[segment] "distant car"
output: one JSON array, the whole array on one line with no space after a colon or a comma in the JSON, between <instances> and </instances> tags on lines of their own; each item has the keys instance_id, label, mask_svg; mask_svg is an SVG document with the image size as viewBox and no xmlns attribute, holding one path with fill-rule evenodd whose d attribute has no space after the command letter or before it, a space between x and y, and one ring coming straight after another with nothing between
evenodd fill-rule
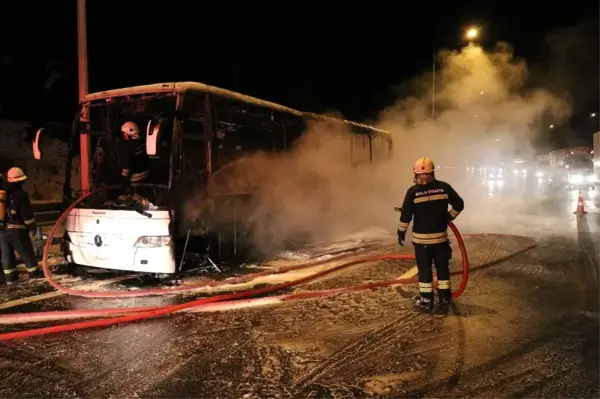
<instances>
[{"instance_id":1,"label":"distant car","mask_svg":"<svg viewBox=\"0 0 600 399\"><path fill-rule=\"evenodd\" d=\"M513 165L511 175L515 178L516 178L520 181L522 181L526 179L528 179L535 176L537 171L536 168L529 166L531 165L523 164L515 164L517 165Z\"/></svg>"},{"instance_id":2,"label":"distant car","mask_svg":"<svg viewBox=\"0 0 600 399\"><path fill-rule=\"evenodd\" d=\"M537 167L535 171L535 176L539 184L540 183L545 183L552 182L554 179L554 175L553 170L549 167Z\"/></svg>"},{"instance_id":3,"label":"distant car","mask_svg":"<svg viewBox=\"0 0 600 399\"><path fill-rule=\"evenodd\" d=\"M487 167L483 169L484 177L485 180L504 180L505 178L505 172L506 172L505 168L499 167Z\"/></svg>"},{"instance_id":4,"label":"distant car","mask_svg":"<svg viewBox=\"0 0 600 399\"><path fill-rule=\"evenodd\" d=\"M567 185L569 189L594 189L597 187L598 183L597 177L595 175L592 170L570 170L567 175Z\"/></svg>"}]
</instances>

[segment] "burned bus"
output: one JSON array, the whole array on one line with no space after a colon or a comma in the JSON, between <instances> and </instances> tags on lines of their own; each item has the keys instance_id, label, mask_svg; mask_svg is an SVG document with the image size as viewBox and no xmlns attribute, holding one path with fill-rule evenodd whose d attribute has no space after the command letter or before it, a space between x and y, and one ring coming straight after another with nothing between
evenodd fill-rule
<instances>
[{"instance_id":1,"label":"burned bus","mask_svg":"<svg viewBox=\"0 0 600 399\"><path fill-rule=\"evenodd\" d=\"M191 242L207 243L204 249L218 258L240 253L245 242L244 236L253 225L269 223L264 220L250 222L250 214L244 205L252 194L239 187L224 193L211 189L211 179L246 154L256 152L286 152L301 137L309 124L316 121L342 126L349 131L348 150L352 161L374 162L391 156L392 142L389 133L363 124L302 112L276 104L200 83L186 82L148 85L88 94L80 104L79 117L74 120L66 165L64 190L66 204L82 193L104 187L112 187L91 196L70 212L65 221L64 250L68 261L83 266L154 273L175 273L181 265L180 259ZM150 167L148 178L141 184L132 184L135 195L125 195L119 190L120 172L120 126L127 121L135 121L142 131ZM72 159L80 154L81 190L71 190ZM34 157L41 160L44 128L37 131L33 144ZM227 213L227 218L218 217Z\"/></svg>"}]
</instances>

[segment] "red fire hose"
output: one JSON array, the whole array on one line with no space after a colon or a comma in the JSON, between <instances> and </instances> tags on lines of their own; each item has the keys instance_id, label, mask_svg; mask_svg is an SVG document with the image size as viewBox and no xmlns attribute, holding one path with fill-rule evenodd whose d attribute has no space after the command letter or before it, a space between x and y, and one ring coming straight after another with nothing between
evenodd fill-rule
<instances>
[{"instance_id":1,"label":"red fire hose","mask_svg":"<svg viewBox=\"0 0 600 399\"><path fill-rule=\"evenodd\" d=\"M42 335L118 324L160 316L187 309L201 307L210 303L237 300L244 298L251 298L271 293L316 279L336 271L355 265L370 262L393 259L408 260L413 260L415 256L408 254L385 254L365 257L353 260L299 279L259 289L221 295L193 300L182 304L159 307L147 307L45 312L39 312L34 315L55 315L57 319L63 315L74 314L79 317L110 317L105 319L92 320L15 332L0 334L0 341L10 340ZM44 248L42 266L46 277L49 283L60 291L73 295L95 297L123 297L172 294L176 292L189 291L207 285L180 287L173 289L152 289L140 292L120 291L95 293L83 291L72 290L61 286L53 279L48 267L47 260L50 245L59 226L64 220L70 211L85 199L99 191L110 188L102 188L89 193L81 197L63 212L48 236L48 240ZM294 294L287 295L283 300L296 300L319 296L323 296L345 292L357 291L393 285L411 284L416 282L416 278L409 278L369 283L356 286L324 291ZM468 282L469 264L467 253L462 237L453 223L448 224L455 235L462 255L462 271L463 277L457 290L453 293L453 297L459 297L463 292ZM280 272L304 268L331 261L332 257L325 261L320 261L284 268ZM249 278L271 273L257 273L253 275L241 277L245 280ZM13 314L0 317L26 317L28 314L18 315ZM531 245L509 256L512 256L534 247ZM227 284L233 283L231 279L218 283ZM114 317L125 313L133 313L129 315ZM486 265L477 265L481 267Z\"/></svg>"}]
</instances>

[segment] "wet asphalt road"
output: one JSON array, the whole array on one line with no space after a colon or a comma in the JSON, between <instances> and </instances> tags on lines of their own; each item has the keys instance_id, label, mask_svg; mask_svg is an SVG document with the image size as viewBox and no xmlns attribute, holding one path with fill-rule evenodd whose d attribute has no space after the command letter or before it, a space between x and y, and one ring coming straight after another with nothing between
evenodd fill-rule
<instances>
[{"instance_id":1,"label":"wet asphalt road","mask_svg":"<svg viewBox=\"0 0 600 399\"><path fill-rule=\"evenodd\" d=\"M0 345L0 391L2 397L125 397L304 398L363 397L599 397L599 299L598 271L600 199L594 192L585 192L587 216L575 217L576 193L505 185L499 188L486 182L465 194L468 210L456 223L464 233L489 232L525 235L536 239L540 246L508 261L472 273L466 293L456 301L451 316L435 316L413 313L409 299L414 293L414 287L390 288L289 303L272 307L183 315L116 327L7 342ZM354 267L298 288L304 290L329 288L395 277L412 267L409 263L382 262ZM479 237L466 240L472 265L495 259L524 245L526 239ZM107 306L104 301L56 297L35 304L1 310L7 312ZM129 300L127 306L154 305L178 299ZM23 296L34 287L24 284L20 291L1 295ZM392 237L383 252L395 250Z\"/></svg>"}]
</instances>

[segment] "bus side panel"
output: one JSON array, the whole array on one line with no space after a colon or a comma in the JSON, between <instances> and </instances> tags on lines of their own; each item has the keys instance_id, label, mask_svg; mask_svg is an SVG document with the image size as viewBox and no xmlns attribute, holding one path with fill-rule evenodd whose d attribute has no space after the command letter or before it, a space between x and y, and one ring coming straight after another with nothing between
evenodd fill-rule
<instances>
[{"instance_id":1,"label":"bus side panel","mask_svg":"<svg viewBox=\"0 0 600 399\"><path fill-rule=\"evenodd\" d=\"M212 212L212 205L206 194L206 187L210 172L210 165L209 161L210 151L209 145L212 132L208 116L209 106L206 93L186 93L182 101L181 106L186 116L179 124L178 141L178 154L175 191L177 200L175 204L177 213L176 234L178 238L187 237L189 231L189 236L201 236L207 233L208 225L206 219L208 214Z\"/></svg>"}]
</instances>

